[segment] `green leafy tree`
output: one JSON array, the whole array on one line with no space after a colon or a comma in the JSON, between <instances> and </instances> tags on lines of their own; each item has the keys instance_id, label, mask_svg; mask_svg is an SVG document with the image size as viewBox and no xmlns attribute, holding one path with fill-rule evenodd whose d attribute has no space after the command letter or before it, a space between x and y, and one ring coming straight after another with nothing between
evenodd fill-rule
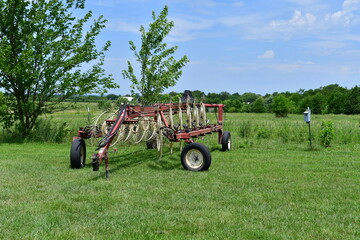
<instances>
[{"instance_id":1,"label":"green leafy tree","mask_svg":"<svg viewBox=\"0 0 360 240\"><path fill-rule=\"evenodd\" d=\"M231 94L229 92L223 91L221 92L220 92L219 96L221 101L224 101L230 98Z\"/></svg>"},{"instance_id":2,"label":"green leafy tree","mask_svg":"<svg viewBox=\"0 0 360 240\"><path fill-rule=\"evenodd\" d=\"M188 60L187 56L183 56L180 60L176 60L173 55L179 47L175 46L168 48L166 43L164 43L164 39L170 32L174 25L173 21L167 20L168 8L166 5L158 16L152 11L152 16L153 22L149 24L149 29L145 30L144 26L140 26L141 39L142 45L139 52L133 41L129 41L131 51L133 51L137 61L140 65L140 77L138 78L135 74L132 64L128 60L128 66L127 70L123 70L123 78L131 80L132 93L134 94L137 89L140 94L140 102L144 105L155 103L163 91L168 88L175 85L182 74L181 70L189 60Z\"/></svg>"},{"instance_id":3,"label":"green leafy tree","mask_svg":"<svg viewBox=\"0 0 360 240\"><path fill-rule=\"evenodd\" d=\"M178 100L178 99L182 97L182 93L178 93L173 91L169 93L170 99L172 102L177 102Z\"/></svg>"},{"instance_id":4,"label":"green leafy tree","mask_svg":"<svg viewBox=\"0 0 360 240\"><path fill-rule=\"evenodd\" d=\"M346 114L360 114L360 87L356 86L349 91L348 98L346 104Z\"/></svg>"},{"instance_id":5,"label":"green leafy tree","mask_svg":"<svg viewBox=\"0 0 360 240\"><path fill-rule=\"evenodd\" d=\"M108 94L106 97L106 99L111 100L117 100L118 98L118 96L114 94Z\"/></svg>"},{"instance_id":6,"label":"green leafy tree","mask_svg":"<svg viewBox=\"0 0 360 240\"><path fill-rule=\"evenodd\" d=\"M334 91L335 92L330 93L327 101L328 107L328 112L331 113L338 114L345 113L346 111L346 105L348 97L348 90L344 88L339 88Z\"/></svg>"},{"instance_id":7,"label":"green leafy tree","mask_svg":"<svg viewBox=\"0 0 360 240\"><path fill-rule=\"evenodd\" d=\"M0 116L4 115L6 113L7 109L6 103L6 99L3 93L1 91L0 94Z\"/></svg>"},{"instance_id":8,"label":"green leafy tree","mask_svg":"<svg viewBox=\"0 0 360 240\"><path fill-rule=\"evenodd\" d=\"M7 123L12 121L18 124L17 129L25 136L29 135L38 117L43 114L59 110L60 103L70 96L88 93L102 93L108 88L117 87L111 76L106 75L102 67L105 57L104 52L108 50L111 42L106 42L101 49L96 49L95 38L105 26L106 20L101 16L94 20L93 24L89 26L86 32L84 28L92 18L92 11L87 12L83 18L76 19L72 14L73 10L83 9L85 0L31 0L6 0L0 2L0 86L10 97L11 103L8 109L13 113ZM88 64L88 69L84 71L84 63Z\"/></svg>"},{"instance_id":9,"label":"green leafy tree","mask_svg":"<svg viewBox=\"0 0 360 240\"><path fill-rule=\"evenodd\" d=\"M312 96L312 107L311 109L314 114L321 114L326 113L327 109L326 100L323 94L319 92Z\"/></svg>"},{"instance_id":10,"label":"green leafy tree","mask_svg":"<svg viewBox=\"0 0 360 240\"><path fill-rule=\"evenodd\" d=\"M251 105L251 111L257 113L264 113L266 111L265 102L263 97L258 97Z\"/></svg>"},{"instance_id":11,"label":"green leafy tree","mask_svg":"<svg viewBox=\"0 0 360 240\"><path fill-rule=\"evenodd\" d=\"M0 93L0 121L3 122L7 122L7 124L11 124L11 119L8 118L12 115L9 114L8 101L4 94L1 91Z\"/></svg>"},{"instance_id":12,"label":"green leafy tree","mask_svg":"<svg viewBox=\"0 0 360 240\"><path fill-rule=\"evenodd\" d=\"M220 97L218 93L208 93L206 96L206 102L211 103L220 103L221 101Z\"/></svg>"},{"instance_id":13,"label":"green leafy tree","mask_svg":"<svg viewBox=\"0 0 360 240\"><path fill-rule=\"evenodd\" d=\"M228 99L223 102L225 105L225 112L241 112L243 104L240 100L236 99Z\"/></svg>"},{"instance_id":14,"label":"green leafy tree","mask_svg":"<svg viewBox=\"0 0 360 240\"><path fill-rule=\"evenodd\" d=\"M199 90L195 90L191 92L193 93L192 94L194 98L195 98L197 102L200 102L204 97L205 99L205 95L207 95L203 92Z\"/></svg>"},{"instance_id":15,"label":"green leafy tree","mask_svg":"<svg viewBox=\"0 0 360 240\"><path fill-rule=\"evenodd\" d=\"M313 114L321 114L325 112L326 112L327 107L325 98L322 93L318 92L315 94L310 96L310 95L304 97L299 103L299 111L297 112L301 113L309 106Z\"/></svg>"},{"instance_id":16,"label":"green leafy tree","mask_svg":"<svg viewBox=\"0 0 360 240\"><path fill-rule=\"evenodd\" d=\"M272 109L275 114L276 117L287 117L288 113L290 112L291 106L289 99L282 95L277 95L276 97L275 95L273 102Z\"/></svg>"},{"instance_id":17,"label":"green leafy tree","mask_svg":"<svg viewBox=\"0 0 360 240\"><path fill-rule=\"evenodd\" d=\"M312 109L310 110L313 110L312 100L312 96L306 96L302 98L298 104L298 108L297 112L298 114L302 114L308 107Z\"/></svg>"},{"instance_id":18,"label":"green leafy tree","mask_svg":"<svg viewBox=\"0 0 360 240\"><path fill-rule=\"evenodd\" d=\"M254 93L248 92L247 92L243 94L242 95L243 102L247 103L251 103L250 104L256 100L259 96L259 95Z\"/></svg>"},{"instance_id":19,"label":"green leafy tree","mask_svg":"<svg viewBox=\"0 0 360 240\"><path fill-rule=\"evenodd\" d=\"M272 112L272 108L274 96L270 94L266 94L264 97L265 106L266 110L266 112Z\"/></svg>"}]
</instances>

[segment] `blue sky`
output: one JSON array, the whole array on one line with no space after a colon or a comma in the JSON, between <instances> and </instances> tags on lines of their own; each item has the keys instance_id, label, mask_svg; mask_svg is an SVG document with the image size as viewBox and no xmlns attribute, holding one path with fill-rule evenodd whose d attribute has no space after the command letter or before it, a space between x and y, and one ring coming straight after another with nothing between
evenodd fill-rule
<instances>
[{"instance_id":1,"label":"blue sky","mask_svg":"<svg viewBox=\"0 0 360 240\"><path fill-rule=\"evenodd\" d=\"M139 27L143 24L146 28L151 21L151 11L159 13L166 4L169 8L169 19L174 21L175 26L165 41L171 46L178 45L177 59L186 54L191 61L183 70L183 74L176 86L165 91L201 90L205 93L227 91L231 93L255 92L261 94L288 91L296 91L300 89L312 89L335 83L348 88L359 85L360 67L360 0L241 0L216 1L212 0L171 0L167 1L131 0L92 0L87 2L86 8L93 11L94 16L104 15L108 22L99 39L99 47L102 41L110 40L113 44L106 56L105 67L108 73L112 74L121 88L109 91L116 94L130 94L130 81L122 78L121 70L126 69L126 61L136 62L127 42L132 39L138 47L140 43Z\"/></svg>"}]
</instances>

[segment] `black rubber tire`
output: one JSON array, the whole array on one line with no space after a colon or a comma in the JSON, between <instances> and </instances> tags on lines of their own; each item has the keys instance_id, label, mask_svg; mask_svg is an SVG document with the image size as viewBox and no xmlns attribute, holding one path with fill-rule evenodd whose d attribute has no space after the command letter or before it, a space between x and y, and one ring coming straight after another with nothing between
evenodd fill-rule
<instances>
[{"instance_id":1,"label":"black rubber tire","mask_svg":"<svg viewBox=\"0 0 360 240\"><path fill-rule=\"evenodd\" d=\"M222 147L222 151L229 151L231 148L231 135L229 131L224 131L226 132L223 132L221 141Z\"/></svg>"},{"instance_id":2,"label":"black rubber tire","mask_svg":"<svg viewBox=\"0 0 360 240\"><path fill-rule=\"evenodd\" d=\"M77 139L73 140L70 153L70 164L72 169L79 169L84 167L85 166L86 156L86 148L85 141L82 139Z\"/></svg>"},{"instance_id":3,"label":"black rubber tire","mask_svg":"<svg viewBox=\"0 0 360 240\"><path fill-rule=\"evenodd\" d=\"M182 151L181 156L181 162L184 169L192 171L207 171L211 164L211 154L209 150L205 145L198 143L191 143L184 147Z\"/></svg>"}]
</instances>

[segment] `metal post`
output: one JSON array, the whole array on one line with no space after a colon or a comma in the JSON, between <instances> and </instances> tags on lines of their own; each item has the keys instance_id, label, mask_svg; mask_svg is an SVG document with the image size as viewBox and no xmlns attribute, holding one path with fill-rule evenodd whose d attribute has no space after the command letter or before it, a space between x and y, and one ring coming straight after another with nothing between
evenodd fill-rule
<instances>
[{"instance_id":1,"label":"metal post","mask_svg":"<svg viewBox=\"0 0 360 240\"><path fill-rule=\"evenodd\" d=\"M312 143L311 128L311 111L309 107L305 110L304 115L304 120L309 126L309 135L310 147L312 150Z\"/></svg>"},{"instance_id":2,"label":"metal post","mask_svg":"<svg viewBox=\"0 0 360 240\"><path fill-rule=\"evenodd\" d=\"M308 123L309 127L309 135L310 147L312 150L312 141L311 128L311 123L310 122Z\"/></svg>"}]
</instances>

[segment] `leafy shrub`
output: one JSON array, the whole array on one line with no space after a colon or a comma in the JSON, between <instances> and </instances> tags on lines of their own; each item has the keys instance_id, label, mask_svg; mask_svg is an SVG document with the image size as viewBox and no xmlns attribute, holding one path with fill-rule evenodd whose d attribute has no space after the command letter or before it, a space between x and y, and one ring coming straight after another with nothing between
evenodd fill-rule
<instances>
[{"instance_id":1,"label":"leafy shrub","mask_svg":"<svg viewBox=\"0 0 360 240\"><path fill-rule=\"evenodd\" d=\"M259 97L251 104L251 108L250 106L252 112L258 113L262 113L266 112L265 101L263 97Z\"/></svg>"},{"instance_id":2,"label":"leafy shrub","mask_svg":"<svg viewBox=\"0 0 360 240\"><path fill-rule=\"evenodd\" d=\"M112 104L111 101L101 100L103 101L99 101L98 104L98 108L102 110L107 110L112 108Z\"/></svg>"},{"instance_id":3,"label":"leafy shrub","mask_svg":"<svg viewBox=\"0 0 360 240\"><path fill-rule=\"evenodd\" d=\"M334 137L333 121L322 121L320 133L320 138L321 144L325 147L329 147Z\"/></svg>"},{"instance_id":4,"label":"leafy shrub","mask_svg":"<svg viewBox=\"0 0 360 240\"><path fill-rule=\"evenodd\" d=\"M282 95L279 95L274 98L274 99L272 107L273 111L274 112L276 117L287 117L288 113L290 112L291 104L289 99Z\"/></svg>"},{"instance_id":5,"label":"leafy shrub","mask_svg":"<svg viewBox=\"0 0 360 240\"><path fill-rule=\"evenodd\" d=\"M263 127L265 128L261 128L258 130L257 137L259 139L269 139L271 136L271 130L269 128Z\"/></svg>"}]
</instances>

